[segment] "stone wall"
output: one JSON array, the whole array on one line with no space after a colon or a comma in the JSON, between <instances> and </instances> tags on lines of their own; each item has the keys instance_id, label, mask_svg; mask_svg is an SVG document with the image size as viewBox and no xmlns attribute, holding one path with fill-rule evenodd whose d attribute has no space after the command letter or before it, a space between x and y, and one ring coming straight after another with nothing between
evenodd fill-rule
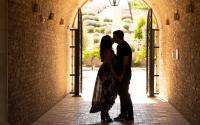
<instances>
[{"instance_id":1,"label":"stone wall","mask_svg":"<svg viewBox=\"0 0 200 125\"><path fill-rule=\"evenodd\" d=\"M73 21L76 11L77 1L73 1L70 5L68 2L61 0L50 0L52 1L44 0L40 1L30 0L9 0L8 3L8 47L8 95L8 117L10 125L26 125L30 124L37 119L44 113L47 111L65 96L68 90L67 85L69 85L70 63L70 39L69 24ZM49 19L49 16L52 11L54 15L53 19ZM64 20L63 24L59 24L62 17Z\"/></svg>"},{"instance_id":2,"label":"stone wall","mask_svg":"<svg viewBox=\"0 0 200 125\"><path fill-rule=\"evenodd\" d=\"M166 99L192 123L196 125L200 124L200 106L199 108L200 102L200 74L198 73L200 68L200 48L199 50L200 44L199 40L200 30L200 1L193 1L194 8L194 12L188 12L186 8L190 1L186 0L178 1L168 0L165 4L160 0L155 1L155 2L147 0L150 4L156 13L158 13L157 18L161 21L161 25L159 25L160 31L160 39L159 43L160 43L159 65L160 69L159 68L160 77L159 75L160 83L160 95ZM177 20L174 19L174 15L177 11L179 14L179 19ZM167 25L167 20L170 22ZM176 54L179 54L177 59Z\"/></svg>"},{"instance_id":3,"label":"stone wall","mask_svg":"<svg viewBox=\"0 0 200 125\"><path fill-rule=\"evenodd\" d=\"M182 2L177 4L178 8L178 12L180 13L180 20L173 20L173 15L172 18L171 23L168 28L165 29L168 33L165 38L166 43L165 54L167 58L165 60L166 69L168 76L167 80L169 89L170 92L168 96L169 98L169 102L173 105L188 119L194 124L200 124L200 106L199 108L200 102L200 83L199 85L200 78L200 74L198 73L200 68L200 48L199 50L200 44L199 40L200 30L200 15L200 11L199 6L200 8L200 2L195 1L195 8L193 13L187 13L186 8L187 2ZM178 59L175 57L178 50Z\"/></svg>"}]
</instances>

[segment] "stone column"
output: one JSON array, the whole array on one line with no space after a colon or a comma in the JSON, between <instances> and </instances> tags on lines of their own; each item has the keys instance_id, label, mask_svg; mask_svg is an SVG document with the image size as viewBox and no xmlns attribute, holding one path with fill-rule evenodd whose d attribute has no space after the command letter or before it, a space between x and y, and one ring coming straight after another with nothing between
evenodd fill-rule
<instances>
[{"instance_id":1,"label":"stone column","mask_svg":"<svg viewBox=\"0 0 200 125\"><path fill-rule=\"evenodd\" d=\"M8 7L7 0L4 0L0 1L0 124L2 125L6 125L8 124L7 119L8 121L7 106L7 101L8 103L7 94L7 29L8 31L7 26L7 9Z\"/></svg>"}]
</instances>

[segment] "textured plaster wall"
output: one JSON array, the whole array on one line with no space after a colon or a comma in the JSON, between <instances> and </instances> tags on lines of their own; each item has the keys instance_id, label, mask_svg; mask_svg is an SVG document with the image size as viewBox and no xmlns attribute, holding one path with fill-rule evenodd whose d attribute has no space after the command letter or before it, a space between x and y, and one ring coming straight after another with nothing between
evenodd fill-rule
<instances>
[{"instance_id":1,"label":"textured plaster wall","mask_svg":"<svg viewBox=\"0 0 200 125\"><path fill-rule=\"evenodd\" d=\"M200 106L199 108L200 102L200 74L198 73L200 68L200 37L199 39L200 31L200 1L193 1L194 11L188 13L186 9L190 1L186 0L176 0L178 1L170 0L166 1L158 0L152 1L146 0L149 4L154 10L156 16L160 23L159 25L160 31L160 38L159 42L160 46L159 61L159 73L160 93L161 97L166 99L188 119L191 123L196 125L200 123ZM174 13L179 12L179 20L174 20ZM169 20L169 25L165 24L167 19ZM176 57L176 52L178 49L178 60Z\"/></svg>"},{"instance_id":2,"label":"textured plaster wall","mask_svg":"<svg viewBox=\"0 0 200 125\"><path fill-rule=\"evenodd\" d=\"M8 69L8 117L10 125L27 125L32 123L64 97L69 90L69 86L71 82L69 75L71 71L70 56L71 33L68 29L73 22L77 8L79 5L78 0L42 0L38 1L32 0L9 0L8 3ZM49 20L48 18L51 12L54 13L53 19ZM34 13L33 7L36 2L38 8ZM64 18L64 24L60 25L61 18Z\"/></svg>"}]
</instances>

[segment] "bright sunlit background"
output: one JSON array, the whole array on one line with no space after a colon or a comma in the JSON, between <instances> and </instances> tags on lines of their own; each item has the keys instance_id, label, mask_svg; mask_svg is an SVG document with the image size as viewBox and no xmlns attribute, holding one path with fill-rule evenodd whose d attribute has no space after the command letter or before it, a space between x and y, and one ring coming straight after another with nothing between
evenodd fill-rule
<instances>
[{"instance_id":1,"label":"bright sunlit background","mask_svg":"<svg viewBox=\"0 0 200 125\"><path fill-rule=\"evenodd\" d=\"M129 91L131 94L132 99L134 103L155 103L156 101L147 97L146 92L146 67L145 69L146 61L146 30L146 20L148 9L147 5L141 0L120 0L119 5L117 6L111 6L109 0L89 0L86 4L82 9L83 25L83 85L83 91L82 96L87 102L92 100L93 91L98 68L101 64L99 56L99 47L100 41L102 36L106 34L110 35L112 38L112 31L121 29L125 33L124 39L128 42L132 49L133 60L132 61L132 77ZM116 53L116 44L114 44L113 48ZM118 98L115 102L119 102Z\"/></svg>"}]
</instances>

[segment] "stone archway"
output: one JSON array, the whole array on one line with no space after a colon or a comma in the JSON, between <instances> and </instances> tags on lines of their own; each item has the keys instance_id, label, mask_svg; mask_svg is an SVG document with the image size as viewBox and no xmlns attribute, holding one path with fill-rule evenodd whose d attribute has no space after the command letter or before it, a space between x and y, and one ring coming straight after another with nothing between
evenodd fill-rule
<instances>
[{"instance_id":1,"label":"stone archway","mask_svg":"<svg viewBox=\"0 0 200 125\"><path fill-rule=\"evenodd\" d=\"M31 1L25 1L21 2L13 0L9 0L8 13L9 20L8 29L8 43L10 55L8 57L9 66L8 73L8 79L7 78L6 74L1 74L4 87L1 87L3 100L2 105L0 108L4 110L3 116L6 116L6 112L3 107L6 107L6 95L3 91L6 91L7 81L9 78L8 86L10 91L16 96L10 95L9 102L9 116L12 123L20 123L24 120L26 123L30 123L38 118L38 117L49 109L66 95L66 88L70 80L70 49L69 49L72 39L70 29L71 24L73 24L73 20L78 8L88 0L69 0L65 1L61 0L41 1L36 1L40 9L36 12L31 9L35 2ZM184 116L195 124L199 124L200 120L197 116L199 116L199 100L200 96L199 75L200 64L199 35L199 21L200 1L193 1L192 5L190 5L190 1L186 0L179 1L169 0L155 0L145 0L153 9L154 13L157 18L160 31L160 53L159 51L160 59L160 79L162 83L161 89L164 98L168 98L169 102L175 106ZM4 56L7 54L3 44L1 43L2 58L1 63L6 67L7 62ZM2 13L6 9L5 0L1 5ZM12 61L19 57L26 60L23 62ZM48 17L52 12L54 15L54 19L48 19ZM59 22L62 17L64 20L64 25L60 25ZM19 99L21 99L17 106L13 104ZM6 68L2 68L1 71L6 72ZM28 108L31 104L35 104L32 108ZM4 31L7 32L7 29L0 29L0 31ZM2 118L4 121L8 118ZM6 20L6 15L4 14ZM21 93L23 89L23 94Z\"/></svg>"}]
</instances>

